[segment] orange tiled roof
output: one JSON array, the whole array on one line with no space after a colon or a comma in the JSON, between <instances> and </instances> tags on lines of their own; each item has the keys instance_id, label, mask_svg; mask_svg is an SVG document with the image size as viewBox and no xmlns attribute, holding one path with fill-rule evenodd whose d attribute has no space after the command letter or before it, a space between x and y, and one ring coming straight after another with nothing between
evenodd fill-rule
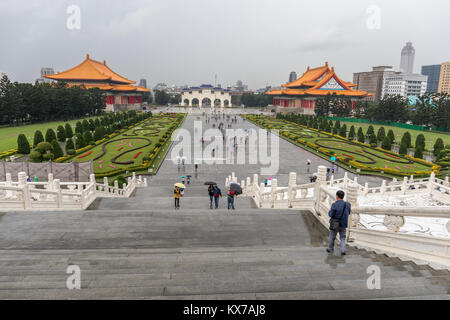
<instances>
[{"instance_id":1,"label":"orange tiled roof","mask_svg":"<svg viewBox=\"0 0 450 320\"><path fill-rule=\"evenodd\" d=\"M334 68L329 69L327 62L324 66L312 69L308 68L306 72L298 79L288 84L282 85L285 89L268 91L266 94L271 95L314 95L323 96L329 94L333 94L345 96L350 96L359 97L370 96L373 94L363 91L351 89L357 85L355 84L343 81L336 75ZM330 88L321 88L330 83L328 82L334 78L333 83L336 87L330 86Z\"/></svg>"},{"instance_id":2,"label":"orange tiled roof","mask_svg":"<svg viewBox=\"0 0 450 320\"><path fill-rule=\"evenodd\" d=\"M96 84L76 83L70 83L66 84L70 87L79 86L81 86L87 89L96 88L107 91L129 91L144 92L148 92L151 90L142 87L130 85L105 84Z\"/></svg>"},{"instance_id":3,"label":"orange tiled roof","mask_svg":"<svg viewBox=\"0 0 450 320\"><path fill-rule=\"evenodd\" d=\"M43 76L53 80L90 80L107 81L111 81L126 84L132 84L137 82L126 79L113 71L107 66L105 60L103 63L90 59L89 54L87 54L85 59L82 63L75 67L65 71L56 74Z\"/></svg>"}]
</instances>

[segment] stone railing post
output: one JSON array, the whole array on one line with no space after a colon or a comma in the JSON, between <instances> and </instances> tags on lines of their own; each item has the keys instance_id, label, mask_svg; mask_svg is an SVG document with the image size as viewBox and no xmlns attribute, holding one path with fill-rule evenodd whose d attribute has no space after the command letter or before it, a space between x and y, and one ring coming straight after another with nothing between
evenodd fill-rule
<instances>
[{"instance_id":1,"label":"stone railing post","mask_svg":"<svg viewBox=\"0 0 450 320\"><path fill-rule=\"evenodd\" d=\"M29 209L31 206L30 195L27 183L27 176L25 172L19 172L18 175L18 187L21 188L22 188L23 192L22 197L23 195L23 205L25 210Z\"/></svg>"},{"instance_id":2,"label":"stone railing post","mask_svg":"<svg viewBox=\"0 0 450 320\"><path fill-rule=\"evenodd\" d=\"M318 169L318 174L314 189L315 209L316 213L319 214L320 203L320 190L322 186L326 184L326 180L327 168L324 166L319 166Z\"/></svg>"},{"instance_id":3,"label":"stone railing post","mask_svg":"<svg viewBox=\"0 0 450 320\"><path fill-rule=\"evenodd\" d=\"M91 186L92 184L94 185L93 190L94 195L96 192L96 185L95 174L90 174L89 178Z\"/></svg>"},{"instance_id":4,"label":"stone railing post","mask_svg":"<svg viewBox=\"0 0 450 320\"><path fill-rule=\"evenodd\" d=\"M429 179L427 186L428 192L431 194L433 190L435 182L436 182L435 175L435 174L436 173L432 172Z\"/></svg>"},{"instance_id":5,"label":"stone railing post","mask_svg":"<svg viewBox=\"0 0 450 320\"><path fill-rule=\"evenodd\" d=\"M262 206L262 202L263 198L262 193L265 192L265 188L264 183L261 183L258 189L256 191L255 189L255 194L258 193L258 200L257 204L258 208L261 208Z\"/></svg>"},{"instance_id":6,"label":"stone railing post","mask_svg":"<svg viewBox=\"0 0 450 320\"><path fill-rule=\"evenodd\" d=\"M447 188L450 184L449 180L449 176L447 176L445 177L444 186L447 186Z\"/></svg>"},{"instance_id":7,"label":"stone railing post","mask_svg":"<svg viewBox=\"0 0 450 320\"><path fill-rule=\"evenodd\" d=\"M288 190L288 206L289 208L292 207L292 202L295 198L295 196L293 193L293 188L295 188L297 179L296 177L296 173L295 172L291 172L289 175Z\"/></svg>"},{"instance_id":8,"label":"stone railing post","mask_svg":"<svg viewBox=\"0 0 450 320\"><path fill-rule=\"evenodd\" d=\"M401 190L404 195L405 194L407 189L408 189L408 177L405 177L404 176L402 185Z\"/></svg>"},{"instance_id":9,"label":"stone railing post","mask_svg":"<svg viewBox=\"0 0 450 320\"><path fill-rule=\"evenodd\" d=\"M349 202L351 206L352 212L358 205L358 185L356 184L349 184L347 190L347 202ZM351 213L349 217L347 232L347 238L349 242L355 240L350 238L350 232L351 228L357 228L360 218L359 214L353 213Z\"/></svg>"},{"instance_id":10,"label":"stone railing post","mask_svg":"<svg viewBox=\"0 0 450 320\"><path fill-rule=\"evenodd\" d=\"M106 189L107 187L108 189L109 184L108 177L104 177L104 179L103 183Z\"/></svg>"},{"instance_id":11,"label":"stone railing post","mask_svg":"<svg viewBox=\"0 0 450 320\"><path fill-rule=\"evenodd\" d=\"M385 194L386 190L386 180L384 180L383 179L382 184L380 188L380 194L383 195Z\"/></svg>"},{"instance_id":12,"label":"stone railing post","mask_svg":"<svg viewBox=\"0 0 450 320\"><path fill-rule=\"evenodd\" d=\"M117 189L119 189L119 185L118 180L115 180L114 183L114 188L113 193L115 193L119 194L119 190Z\"/></svg>"},{"instance_id":13,"label":"stone railing post","mask_svg":"<svg viewBox=\"0 0 450 320\"><path fill-rule=\"evenodd\" d=\"M12 178L11 173L6 173L6 178L5 176L6 180L6 184L7 186L11 186L12 184Z\"/></svg>"},{"instance_id":14,"label":"stone railing post","mask_svg":"<svg viewBox=\"0 0 450 320\"><path fill-rule=\"evenodd\" d=\"M53 190L53 187L54 177L53 173L48 173L48 179L46 189L49 190Z\"/></svg>"},{"instance_id":15,"label":"stone railing post","mask_svg":"<svg viewBox=\"0 0 450 320\"><path fill-rule=\"evenodd\" d=\"M348 175L348 174L346 171L344 174L344 188L347 188L349 180Z\"/></svg>"},{"instance_id":16,"label":"stone railing post","mask_svg":"<svg viewBox=\"0 0 450 320\"><path fill-rule=\"evenodd\" d=\"M367 181L364 186L364 188L363 195L366 196L368 194L369 188Z\"/></svg>"},{"instance_id":17,"label":"stone railing post","mask_svg":"<svg viewBox=\"0 0 450 320\"><path fill-rule=\"evenodd\" d=\"M258 174L254 174L253 179L253 185L257 187L258 185Z\"/></svg>"},{"instance_id":18,"label":"stone railing post","mask_svg":"<svg viewBox=\"0 0 450 320\"><path fill-rule=\"evenodd\" d=\"M57 204L57 208L62 208L62 195L60 185L60 179L56 179L54 180L53 181L53 190L57 192L56 202Z\"/></svg>"},{"instance_id":19,"label":"stone railing post","mask_svg":"<svg viewBox=\"0 0 450 320\"><path fill-rule=\"evenodd\" d=\"M277 189L278 188L277 183L277 179L272 179L271 194L271 207L274 208L275 200L276 202L276 198L278 195L274 193Z\"/></svg>"}]
</instances>

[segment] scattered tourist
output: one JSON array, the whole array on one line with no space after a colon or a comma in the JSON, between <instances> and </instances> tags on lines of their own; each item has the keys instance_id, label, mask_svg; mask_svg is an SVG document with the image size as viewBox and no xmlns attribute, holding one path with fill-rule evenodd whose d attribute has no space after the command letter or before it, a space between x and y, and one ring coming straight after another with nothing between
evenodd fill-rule
<instances>
[{"instance_id":1,"label":"scattered tourist","mask_svg":"<svg viewBox=\"0 0 450 320\"><path fill-rule=\"evenodd\" d=\"M264 182L265 187L267 187L268 181L267 177L266 179L265 177Z\"/></svg>"},{"instance_id":2,"label":"scattered tourist","mask_svg":"<svg viewBox=\"0 0 450 320\"><path fill-rule=\"evenodd\" d=\"M222 194L220 189L216 184L214 187L214 195L215 205L215 209L218 209L219 205L219 197L222 197Z\"/></svg>"},{"instance_id":3,"label":"scattered tourist","mask_svg":"<svg viewBox=\"0 0 450 320\"><path fill-rule=\"evenodd\" d=\"M329 212L330 220L330 227L329 246L326 251L329 253L333 253L334 249L335 240L337 233L339 233L340 239L340 247L341 255L346 255L346 229L348 226L348 218L350 214L351 210L351 204L343 200L345 195L344 191L340 190L336 194L336 202L333 203Z\"/></svg>"},{"instance_id":4,"label":"scattered tourist","mask_svg":"<svg viewBox=\"0 0 450 320\"><path fill-rule=\"evenodd\" d=\"M231 206L232 210L235 210L234 204L234 200L235 194L232 189L230 189L227 195L227 202L228 210L229 210Z\"/></svg>"},{"instance_id":5,"label":"scattered tourist","mask_svg":"<svg viewBox=\"0 0 450 320\"><path fill-rule=\"evenodd\" d=\"M180 202L181 192L179 187L175 186L174 193L175 205L175 209L179 209L180 207Z\"/></svg>"},{"instance_id":6,"label":"scattered tourist","mask_svg":"<svg viewBox=\"0 0 450 320\"><path fill-rule=\"evenodd\" d=\"M311 161L309 158L307 161L307 171L309 174L310 171Z\"/></svg>"},{"instance_id":7,"label":"scattered tourist","mask_svg":"<svg viewBox=\"0 0 450 320\"><path fill-rule=\"evenodd\" d=\"M214 192L214 185L210 185L208 188L208 192L210 199L210 209L213 209Z\"/></svg>"}]
</instances>

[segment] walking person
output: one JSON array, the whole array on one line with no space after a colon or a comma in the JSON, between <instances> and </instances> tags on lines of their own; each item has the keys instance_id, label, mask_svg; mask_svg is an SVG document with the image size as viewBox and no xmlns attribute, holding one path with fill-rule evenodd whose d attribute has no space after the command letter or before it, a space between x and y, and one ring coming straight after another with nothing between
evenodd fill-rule
<instances>
[{"instance_id":1,"label":"walking person","mask_svg":"<svg viewBox=\"0 0 450 320\"><path fill-rule=\"evenodd\" d=\"M215 205L215 209L218 209L219 205L219 197L222 197L222 194L220 189L216 184L214 187L214 197Z\"/></svg>"},{"instance_id":2,"label":"walking person","mask_svg":"<svg viewBox=\"0 0 450 320\"><path fill-rule=\"evenodd\" d=\"M181 192L179 187L175 186L174 193L174 199L175 209L179 209L180 207L180 202Z\"/></svg>"},{"instance_id":3,"label":"walking person","mask_svg":"<svg viewBox=\"0 0 450 320\"><path fill-rule=\"evenodd\" d=\"M343 200L345 195L344 191L340 190L336 194L336 202L333 203L329 212L330 220L330 225L329 246L326 251L329 253L333 253L334 249L335 240L337 233L339 233L340 239L340 247L341 255L346 255L346 230L348 226L348 219L351 212L351 204Z\"/></svg>"},{"instance_id":4,"label":"walking person","mask_svg":"<svg viewBox=\"0 0 450 320\"><path fill-rule=\"evenodd\" d=\"M234 204L234 200L235 194L231 188L230 189L227 195L227 203L228 209L229 211L230 207L234 210L235 210Z\"/></svg>"},{"instance_id":5,"label":"walking person","mask_svg":"<svg viewBox=\"0 0 450 320\"><path fill-rule=\"evenodd\" d=\"M214 192L214 185L210 185L208 188L208 192L210 199L210 209L213 209Z\"/></svg>"},{"instance_id":6,"label":"walking person","mask_svg":"<svg viewBox=\"0 0 450 320\"><path fill-rule=\"evenodd\" d=\"M311 172L310 171L311 161L309 158L307 161L307 173Z\"/></svg>"}]
</instances>

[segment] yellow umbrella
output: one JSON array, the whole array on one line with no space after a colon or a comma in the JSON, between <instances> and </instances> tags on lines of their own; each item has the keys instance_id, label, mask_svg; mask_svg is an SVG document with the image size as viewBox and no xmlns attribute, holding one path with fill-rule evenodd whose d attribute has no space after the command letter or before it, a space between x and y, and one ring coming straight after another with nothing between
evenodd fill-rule
<instances>
[{"instance_id":1,"label":"yellow umbrella","mask_svg":"<svg viewBox=\"0 0 450 320\"><path fill-rule=\"evenodd\" d=\"M186 188L184 184L180 183L176 183L175 186L177 186L177 187L185 189Z\"/></svg>"}]
</instances>

